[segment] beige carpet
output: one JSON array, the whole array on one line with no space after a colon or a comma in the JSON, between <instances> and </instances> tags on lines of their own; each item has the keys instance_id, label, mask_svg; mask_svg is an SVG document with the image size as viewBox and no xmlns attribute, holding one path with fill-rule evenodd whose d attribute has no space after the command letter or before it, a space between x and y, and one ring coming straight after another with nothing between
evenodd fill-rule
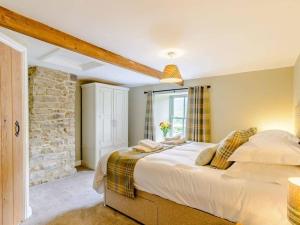
<instances>
[{"instance_id":1,"label":"beige carpet","mask_svg":"<svg viewBox=\"0 0 300 225\"><path fill-rule=\"evenodd\" d=\"M30 206L32 207L33 215L21 225L45 225L49 224L54 225L102 225L119 224L121 225L138 224L131 220L109 208L103 207L103 195L100 195L92 189L92 184L94 175L94 171L79 171L76 175L52 182L35 186L30 189Z\"/></svg>"},{"instance_id":2,"label":"beige carpet","mask_svg":"<svg viewBox=\"0 0 300 225\"><path fill-rule=\"evenodd\" d=\"M107 207L104 207L102 204L97 206L85 209L81 209L70 212L58 217L49 223L48 225L135 225L140 224Z\"/></svg>"}]
</instances>

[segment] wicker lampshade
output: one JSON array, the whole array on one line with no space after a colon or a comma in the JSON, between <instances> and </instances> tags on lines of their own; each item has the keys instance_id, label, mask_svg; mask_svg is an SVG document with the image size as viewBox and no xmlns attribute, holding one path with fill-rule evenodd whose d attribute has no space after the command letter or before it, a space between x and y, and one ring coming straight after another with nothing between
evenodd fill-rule
<instances>
[{"instance_id":1,"label":"wicker lampshade","mask_svg":"<svg viewBox=\"0 0 300 225\"><path fill-rule=\"evenodd\" d=\"M288 220L294 225L300 225L300 178L289 178L288 197L288 201L287 212Z\"/></svg>"},{"instance_id":2,"label":"wicker lampshade","mask_svg":"<svg viewBox=\"0 0 300 225\"><path fill-rule=\"evenodd\" d=\"M174 83L181 82L182 80L181 75L177 66L173 64L169 64L171 65L168 65L164 68L163 75L160 81L164 83Z\"/></svg>"}]
</instances>

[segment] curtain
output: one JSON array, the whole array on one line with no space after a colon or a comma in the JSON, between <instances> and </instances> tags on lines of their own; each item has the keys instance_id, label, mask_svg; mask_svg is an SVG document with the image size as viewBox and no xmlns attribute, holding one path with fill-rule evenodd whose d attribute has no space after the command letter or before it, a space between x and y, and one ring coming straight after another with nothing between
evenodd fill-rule
<instances>
[{"instance_id":1,"label":"curtain","mask_svg":"<svg viewBox=\"0 0 300 225\"><path fill-rule=\"evenodd\" d=\"M146 112L145 118L144 133L144 138L147 139L153 140L155 139L153 115L153 93L152 91L148 91L147 95Z\"/></svg>"},{"instance_id":2,"label":"curtain","mask_svg":"<svg viewBox=\"0 0 300 225\"><path fill-rule=\"evenodd\" d=\"M201 142L210 142L211 138L211 134L210 113L210 104L209 87L195 86L197 87L190 87L188 91L188 109L186 129L187 133L187 139L192 141Z\"/></svg>"}]
</instances>

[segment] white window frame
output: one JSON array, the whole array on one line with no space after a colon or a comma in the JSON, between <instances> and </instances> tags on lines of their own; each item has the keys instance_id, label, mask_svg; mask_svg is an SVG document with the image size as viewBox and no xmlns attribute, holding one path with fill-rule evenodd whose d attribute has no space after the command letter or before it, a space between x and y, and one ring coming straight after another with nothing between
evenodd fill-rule
<instances>
[{"instance_id":1,"label":"white window frame","mask_svg":"<svg viewBox=\"0 0 300 225\"><path fill-rule=\"evenodd\" d=\"M188 98L188 94L186 93L179 93L181 94L173 95L169 96L169 121L171 125L170 136L173 136L174 134L173 125L173 121L174 119L178 119L182 120L183 131L182 136L185 136L186 130L187 111ZM182 98L184 99L184 103L183 103L185 107L184 108L183 113L183 117L175 117L174 114L174 99L176 99L177 98Z\"/></svg>"}]
</instances>

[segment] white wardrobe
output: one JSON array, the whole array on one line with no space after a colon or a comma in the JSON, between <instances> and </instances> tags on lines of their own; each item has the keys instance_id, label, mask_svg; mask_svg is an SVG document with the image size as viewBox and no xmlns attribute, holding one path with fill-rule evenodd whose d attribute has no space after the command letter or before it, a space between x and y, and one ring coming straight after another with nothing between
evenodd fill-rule
<instances>
[{"instance_id":1,"label":"white wardrobe","mask_svg":"<svg viewBox=\"0 0 300 225\"><path fill-rule=\"evenodd\" d=\"M82 91L82 164L91 169L95 169L99 160L104 154L117 149L128 147L128 88L121 87L97 83L92 83L88 84L81 85Z\"/></svg>"}]
</instances>

